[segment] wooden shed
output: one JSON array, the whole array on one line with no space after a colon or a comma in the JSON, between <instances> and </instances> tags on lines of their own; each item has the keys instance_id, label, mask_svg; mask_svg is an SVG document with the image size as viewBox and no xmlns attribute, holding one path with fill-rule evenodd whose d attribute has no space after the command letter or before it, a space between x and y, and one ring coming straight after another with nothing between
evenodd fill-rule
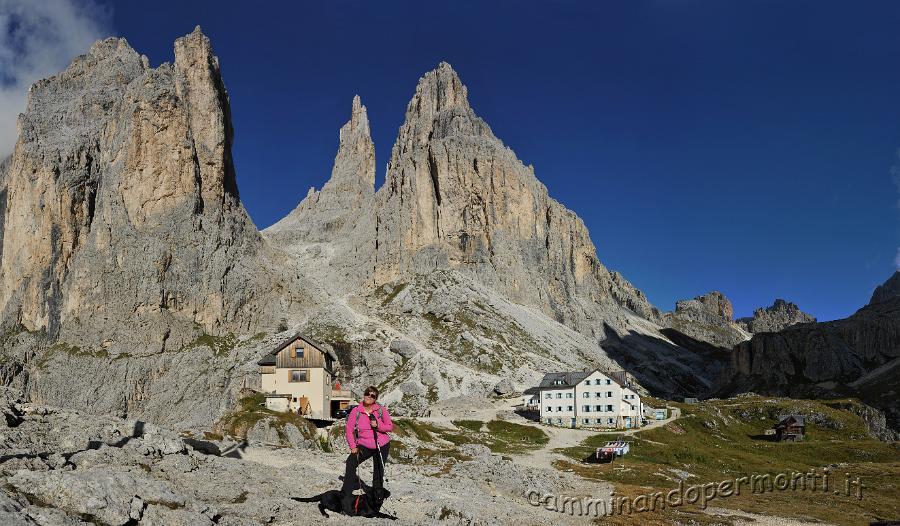
<instances>
[{"instance_id":1,"label":"wooden shed","mask_svg":"<svg viewBox=\"0 0 900 526\"><path fill-rule=\"evenodd\" d=\"M788 415L780 420L775 427L775 439L778 441L796 441L803 440L805 432L805 420L803 416L799 415Z\"/></svg>"}]
</instances>

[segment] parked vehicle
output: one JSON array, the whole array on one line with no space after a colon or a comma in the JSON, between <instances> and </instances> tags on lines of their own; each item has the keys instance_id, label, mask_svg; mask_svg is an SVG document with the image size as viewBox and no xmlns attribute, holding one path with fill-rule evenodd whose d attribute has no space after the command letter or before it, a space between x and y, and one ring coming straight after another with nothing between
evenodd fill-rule
<instances>
[{"instance_id":1,"label":"parked vehicle","mask_svg":"<svg viewBox=\"0 0 900 526\"><path fill-rule=\"evenodd\" d=\"M334 412L334 418L340 419L345 418L349 415L352 410L357 405L351 405L344 409L339 409Z\"/></svg>"},{"instance_id":2,"label":"parked vehicle","mask_svg":"<svg viewBox=\"0 0 900 526\"><path fill-rule=\"evenodd\" d=\"M595 452L588 455L583 461L585 463L595 464L604 463L610 463L614 458L614 454L608 451L605 451L601 448L597 448Z\"/></svg>"},{"instance_id":3,"label":"parked vehicle","mask_svg":"<svg viewBox=\"0 0 900 526\"><path fill-rule=\"evenodd\" d=\"M619 440L617 441L612 441L607 443L601 448L599 448L601 451L608 452L616 457L624 456L629 452L630 448L629 443L623 440Z\"/></svg>"},{"instance_id":4,"label":"parked vehicle","mask_svg":"<svg viewBox=\"0 0 900 526\"><path fill-rule=\"evenodd\" d=\"M602 447L596 448L595 452L588 455L582 462L594 464L603 463L611 463L615 458L623 456L629 452L630 448L629 442L622 440L608 442Z\"/></svg>"}]
</instances>

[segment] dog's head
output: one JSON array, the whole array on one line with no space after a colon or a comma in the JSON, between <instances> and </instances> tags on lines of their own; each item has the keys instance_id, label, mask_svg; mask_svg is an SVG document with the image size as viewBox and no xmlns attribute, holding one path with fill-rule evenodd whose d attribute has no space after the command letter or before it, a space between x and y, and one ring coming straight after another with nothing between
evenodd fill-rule
<instances>
[{"instance_id":1,"label":"dog's head","mask_svg":"<svg viewBox=\"0 0 900 526\"><path fill-rule=\"evenodd\" d=\"M390 491L386 489L382 488L373 488L370 492L371 499L373 504L376 508L380 508L380 507L386 499L390 497Z\"/></svg>"}]
</instances>

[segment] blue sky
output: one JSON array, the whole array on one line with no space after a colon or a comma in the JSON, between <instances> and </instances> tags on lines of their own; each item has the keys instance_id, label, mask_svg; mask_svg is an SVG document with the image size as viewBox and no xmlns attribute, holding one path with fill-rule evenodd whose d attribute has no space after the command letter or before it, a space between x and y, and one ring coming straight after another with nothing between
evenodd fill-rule
<instances>
[{"instance_id":1,"label":"blue sky","mask_svg":"<svg viewBox=\"0 0 900 526\"><path fill-rule=\"evenodd\" d=\"M329 176L341 125L348 119L352 95L359 94L370 112L380 187L389 153L418 78L442 60L450 61L468 87L472 106L547 186L551 195L584 218L603 264L624 274L660 308L672 309L675 301L718 289L733 301L737 317L784 297L822 320L846 317L867 302L873 288L895 271L900 235L898 192L891 175L900 142L900 9L897 2L750 1L562 2L443 2L433 8L422 2L156 2L110 3L109 33L123 36L154 65L173 59L172 42L199 23L213 41L231 98L235 131L235 158L241 199L261 230L289 212L313 185L319 189Z\"/></svg>"}]
</instances>

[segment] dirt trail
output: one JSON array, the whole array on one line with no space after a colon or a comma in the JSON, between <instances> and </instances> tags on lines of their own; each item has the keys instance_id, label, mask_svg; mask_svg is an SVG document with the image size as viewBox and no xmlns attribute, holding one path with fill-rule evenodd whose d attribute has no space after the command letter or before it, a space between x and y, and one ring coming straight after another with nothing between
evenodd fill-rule
<instances>
[{"instance_id":1,"label":"dirt trail","mask_svg":"<svg viewBox=\"0 0 900 526\"><path fill-rule=\"evenodd\" d=\"M592 429L570 428L550 426L527 419L514 411L518 399L508 400L461 400L458 404L448 400L446 404L438 404L432 410L432 416L419 419L443 426L453 426L452 420L477 420L485 422L501 418L511 422L539 428L549 437L549 441L542 448L524 453L511 455L518 462L533 467L554 470L553 463L557 460L568 459L553 449L577 446L590 436L601 434L609 435L609 440L662 426L679 418L681 409L670 408L670 417L660 421L653 421L643 428L626 430L602 431Z\"/></svg>"}]
</instances>

